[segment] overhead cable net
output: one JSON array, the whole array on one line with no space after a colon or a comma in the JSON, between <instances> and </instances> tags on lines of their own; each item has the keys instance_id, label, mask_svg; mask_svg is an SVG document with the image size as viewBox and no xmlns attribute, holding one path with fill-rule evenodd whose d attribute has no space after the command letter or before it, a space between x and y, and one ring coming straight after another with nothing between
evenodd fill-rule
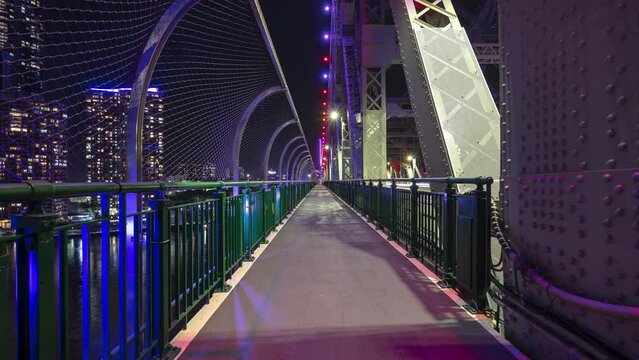
<instances>
[{"instance_id":1,"label":"overhead cable net","mask_svg":"<svg viewBox=\"0 0 639 360\"><path fill-rule=\"evenodd\" d=\"M163 93L164 107L164 170L167 177L177 179L205 180L228 179L233 176L232 152L235 135L243 115L254 99L267 89L281 84L259 27L248 0L219 1L205 0L195 5L179 23L169 39L158 61L152 82Z\"/></svg>"},{"instance_id":2,"label":"overhead cable net","mask_svg":"<svg viewBox=\"0 0 639 360\"><path fill-rule=\"evenodd\" d=\"M122 146L124 121L127 105L126 90L121 94L116 90L129 87L146 39L171 1L168 0L104 1L0 0L0 45L2 56L0 107L0 182L17 182L31 180L63 181L68 180L86 180L90 171L87 164L97 161L89 138L105 136L113 141L112 149ZM110 158L109 163L117 175L125 165L123 156L116 152L110 153L99 152L101 158ZM104 180L95 173L93 180Z\"/></svg>"}]
</instances>

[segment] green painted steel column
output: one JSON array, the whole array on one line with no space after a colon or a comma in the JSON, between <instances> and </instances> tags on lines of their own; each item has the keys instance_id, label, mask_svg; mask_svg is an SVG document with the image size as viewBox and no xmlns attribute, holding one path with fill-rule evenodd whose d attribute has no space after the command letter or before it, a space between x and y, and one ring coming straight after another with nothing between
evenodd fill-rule
<instances>
[{"instance_id":1,"label":"green painted steel column","mask_svg":"<svg viewBox=\"0 0 639 360\"><path fill-rule=\"evenodd\" d=\"M490 285L490 268L491 264L490 253L490 199L488 195L490 190L490 183L488 183L488 193L484 188L482 184L478 185L475 192L476 202L476 211L477 223L475 239L476 243L473 249L477 257L475 261L476 266L474 284L474 291L475 305L480 309L486 308L487 302L487 292Z\"/></svg>"},{"instance_id":2,"label":"green painted steel column","mask_svg":"<svg viewBox=\"0 0 639 360\"><path fill-rule=\"evenodd\" d=\"M397 196L396 192L397 186L395 178L391 179L391 207L390 205L391 210L390 214L391 218L389 224L390 222L390 230L389 228L390 233L389 240L393 240L393 241L397 240L396 232L397 212L398 203L397 202Z\"/></svg>"},{"instance_id":3,"label":"green painted steel column","mask_svg":"<svg viewBox=\"0 0 639 360\"><path fill-rule=\"evenodd\" d=\"M410 189L410 237L409 241L407 245L407 256L410 257L417 256L419 250L416 250L418 231L417 226L418 204L418 186L415 179L413 177L412 182Z\"/></svg>"},{"instance_id":4,"label":"green painted steel column","mask_svg":"<svg viewBox=\"0 0 639 360\"><path fill-rule=\"evenodd\" d=\"M277 223L278 225L282 223L283 215L282 217L283 212L282 199L282 187L280 182L276 186L276 194L275 201L276 207L275 205L277 216Z\"/></svg>"},{"instance_id":5,"label":"green painted steel column","mask_svg":"<svg viewBox=\"0 0 639 360\"><path fill-rule=\"evenodd\" d=\"M444 196L443 213L443 245L443 280L448 283L452 282L455 276L454 272L455 266L456 238L456 211L457 207L456 202L456 191L454 185L449 183L447 186Z\"/></svg>"},{"instance_id":6,"label":"green painted steel column","mask_svg":"<svg viewBox=\"0 0 639 360\"><path fill-rule=\"evenodd\" d=\"M216 247L217 251L216 262L216 269L218 272L218 277L220 280L219 292L225 292L230 291L230 286L226 283L227 279L226 269L227 259L227 227L226 194L225 190L221 189L214 195L217 200L217 242Z\"/></svg>"},{"instance_id":7,"label":"green painted steel column","mask_svg":"<svg viewBox=\"0 0 639 360\"><path fill-rule=\"evenodd\" d=\"M383 185L381 180L382 179L378 180L377 193L376 205L377 211L377 226L376 224L377 229L381 229L383 227L382 224L382 214L381 210L382 192L382 187Z\"/></svg>"},{"instance_id":8,"label":"green painted steel column","mask_svg":"<svg viewBox=\"0 0 639 360\"><path fill-rule=\"evenodd\" d=\"M243 219L242 226L242 236L244 247L244 261L254 261L255 259L252 255L252 243L254 220L254 215L256 212L253 205L254 205L251 200L251 191L249 186L245 186L242 191L242 206L244 209L241 214Z\"/></svg>"},{"instance_id":9,"label":"green painted steel column","mask_svg":"<svg viewBox=\"0 0 639 360\"><path fill-rule=\"evenodd\" d=\"M267 204L267 195L266 186L268 185L264 185L261 187L262 207L262 217L263 221L262 222L263 227L262 228L262 239L261 244L268 244L267 236L267 232L271 229L268 229L268 222L267 219L271 218L267 216L268 212L272 207L269 200Z\"/></svg>"},{"instance_id":10,"label":"green painted steel column","mask_svg":"<svg viewBox=\"0 0 639 360\"><path fill-rule=\"evenodd\" d=\"M270 210L272 214L271 229L273 231L274 231L279 221L277 201L277 197L278 189L276 185L272 185L270 188L271 194L270 196L271 202Z\"/></svg>"},{"instance_id":11,"label":"green painted steel column","mask_svg":"<svg viewBox=\"0 0 639 360\"><path fill-rule=\"evenodd\" d=\"M17 340L25 341L22 348L18 348L19 358L30 359L48 359L56 353L57 327L57 308L54 300L57 296L55 273L55 248L53 238L53 229L57 216L53 214L31 214L12 218L12 227L20 235L24 234L28 237L17 241L18 245L23 247L22 252L24 262L18 262L18 272L26 277L18 275L18 309L17 319L19 326L17 336L26 338ZM36 261L35 266L32 266L31 261ZM33 283L33 279L37 279L37 283Z\"/></svg>"},{"instance_id":12,"label":"green painted steel column","mask_svg":"<svg viewBox=\"0 0 639 360\"><path fill-rule=\"evenodd\" d=\"M174 353L180 349L171 346L170 339L170 287L169 283L170 281L170 220L168 207L170 202L164 199L160 199L151 202L151 207L155 210L156 216L156 235L153 241L153 307L152 311L153 315L153 333L156 334L158 343L155 352L160 358L164 358L167 354Z\"/></svg>"}]
</instances>

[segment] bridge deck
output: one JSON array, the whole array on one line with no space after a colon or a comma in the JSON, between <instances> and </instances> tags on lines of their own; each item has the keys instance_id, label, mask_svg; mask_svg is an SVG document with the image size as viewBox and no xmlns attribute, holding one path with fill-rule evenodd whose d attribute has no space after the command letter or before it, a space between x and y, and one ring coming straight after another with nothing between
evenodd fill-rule
<instances>
[{"instance_id":1,"label":"bridge deck","mask_svg":"<svg viewBox=\"0 0 639 360\"><path fill-rule=\"evenodd\" d=\"M254 359L508 359L515 358L496 339L444 294L420 271L350 210L323 188L317 187L308 197L260 257L182 354L181 359L235 358Z\"/></svg>"}]
</instances>

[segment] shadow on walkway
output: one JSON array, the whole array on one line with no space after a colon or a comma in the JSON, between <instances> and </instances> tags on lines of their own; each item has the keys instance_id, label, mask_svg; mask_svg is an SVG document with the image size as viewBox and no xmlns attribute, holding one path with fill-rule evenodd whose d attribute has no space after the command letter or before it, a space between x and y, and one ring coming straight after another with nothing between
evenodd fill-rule
<instances>
[{"instance_id":1,"label":"shadow on walkway","mask_svg":"<svg viewBox=\"0 0 639 360\"><path fill-rule=\"evenodd\" d=\"M309 196L189 346L181 358L186 359L224 358L229 359L510 359L514 358L499 342L446 296L403 256L394 249L355 214L338 201L325 189L318 187Z\"/></svg>"}]
</instances>

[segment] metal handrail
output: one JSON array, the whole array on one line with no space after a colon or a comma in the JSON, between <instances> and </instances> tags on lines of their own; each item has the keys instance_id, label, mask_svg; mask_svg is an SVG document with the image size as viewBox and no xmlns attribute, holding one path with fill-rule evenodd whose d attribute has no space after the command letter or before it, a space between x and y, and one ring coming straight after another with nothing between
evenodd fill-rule
<instances>
[{"instance_id":1,"label":"metal handrail","mask_svg":"<svg viewBox=\"0 0 639 360\"><path fill-rule=\"evenodd\" d=\"M359 179L343 180L329 181L335 183L344 183L360 181L371 182L371 181L375 183L380 182L404 182L427 183L461 184L484 185L489 185L494 183L494 179L490 177L462 178L456 178L448 177L446 178L394 178L366 179Z\"/></svg>"},{"instance_id":2,"label":"metal handrail","mask_svg":"<svg viewBox=\"0 0 639 360\"><path fill-rule=\"evenodd\" d=\"M234 182L193 182L189 181L179 182L115 182L111 183L103 182L90 183L86 182L56 183L34 181L29 182L6 184L0 184L0 202L37 201L54 198L64 198L95 195L108 193L114 195L118 194L161 191L192 190L212 190L240 186L247 186L252 187L264 185L272 185L298 183L303 181L256 181Z\"/></svg>"}]
</instances>

